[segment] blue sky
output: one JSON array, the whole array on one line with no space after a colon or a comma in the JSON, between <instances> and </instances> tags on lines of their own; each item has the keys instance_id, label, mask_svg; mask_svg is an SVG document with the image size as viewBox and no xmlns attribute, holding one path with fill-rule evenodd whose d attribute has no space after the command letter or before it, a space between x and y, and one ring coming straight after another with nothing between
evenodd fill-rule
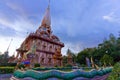
<instances>
[{"instance_id":1,"label":"blue sky","mask_svg":"<svg viewBox=\"0 0 120 80\"><path fill-rule=\"evenodd\" d=\"M94 47L96 46L103 41L103 39L108 37L110 33L112 33L116 36L118 36L118 32L120 32L120 4L119 6L120 0L51 0L50 6L51 10L51 20L53 33L56 34L65 45L65 46L62 50L63 55L69 47L73 52L78 52L83 49L89 47ZM13 37L13 41L11 45L9 51L11 56L15 51L15 49L19 47L21 43L25 38L28 34L26 33L34 32L40 25L46 9L48 4L48 0L0 0L0 47L0 51L3 52L6 50L11 39Z\"/></svg>"}]
</instances>

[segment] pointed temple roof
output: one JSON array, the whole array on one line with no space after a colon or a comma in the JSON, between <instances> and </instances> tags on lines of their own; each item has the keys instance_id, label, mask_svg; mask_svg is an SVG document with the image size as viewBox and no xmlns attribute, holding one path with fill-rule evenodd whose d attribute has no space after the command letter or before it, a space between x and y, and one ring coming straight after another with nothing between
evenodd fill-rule
<instances>
[{"instance_id":1,"label":"pointed temple roof","mask_svg":"<svg viewBox=\"0 0 120 80\"><path fill-rule=\"evenodd\" d=\"M53 44L60 45L62 47L64 47L64 43L60 42L59 38L53 34L52 35L51 27L51 23L50 8L50 0L49 1L49 3L44 16L42 20L42 22L38 29L37 29L35 33L30 33L28 36L21 45L21 47L17 49L17 51L21 52L20 51L25 52L29 49L26 48L26 44L30 45L28 43L28 42L33 39L39 39Z\"/></svg>"},{"instance_id":2,"label":"pointed temple roof","mask_svg":"<svg viewBox=\"0 0 120 80\"><path fill-rule=\"evenodd\" d=\"M50 5L48 5L48 7L43 18L41 25L45 25L50 26L51 25L51 21L50 10Z\"/></svg>"}]
</instances>

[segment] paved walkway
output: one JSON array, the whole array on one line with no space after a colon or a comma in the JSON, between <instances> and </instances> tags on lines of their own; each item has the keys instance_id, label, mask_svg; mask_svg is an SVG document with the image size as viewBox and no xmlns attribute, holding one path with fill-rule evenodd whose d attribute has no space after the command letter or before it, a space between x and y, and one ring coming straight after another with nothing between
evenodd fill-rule
<instances>
[{"instance_id":1,"label":"paved walkway","mask_svg":"<svg viewBox=\"0 0 120 80\"><path fill-rule=\"evenodd\" d=\"M110 75L108 74L101 76L97 76L94 78L90 80L106 80L106 78Z\"/></svg>"},{"instance_id":2,"label":"paved walkway","mask_svg":"<svg viewBox=\"0 0 120 80\"><path fill-rule=\"evenodd\" d=\"M10 77L14 74L0 74L0 80L10 80Z\"/></svg>"}]
</instances>

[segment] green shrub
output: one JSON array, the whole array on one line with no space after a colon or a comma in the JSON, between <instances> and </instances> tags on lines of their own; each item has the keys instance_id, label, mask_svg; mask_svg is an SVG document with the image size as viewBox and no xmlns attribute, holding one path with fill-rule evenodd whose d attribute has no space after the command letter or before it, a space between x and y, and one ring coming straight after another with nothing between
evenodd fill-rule
<instances>
[{"instance_id":1,"label":"green shrub","mask_svg":"<svg viewBox=\"0 0 120 80\"><path fill-rule=\"evenodd\" d=\"M72 65L70 64L66 64L65 68L66 67L72 67Z\"/></svg>"},{"instance_id":2,"label":"green shrub","mask_svg":"<svg viewBox=\"0 0 120 80\"><path fill-rule=\"evenodd\" d=\"M18 67L19 69L24 68L26 67L22 64L21 63Z\"/></svg>"},{"instance_id":3,"label":"green shrub","mask_svg":"<svg viewBox=\"0 0 120 80\"><path fill-rule=\"evenodd\" d=\"M120 80L120 62L119 62L115 64L112 70L112 71L109 76L107 80Z\"/></svg>"},{"instance_id":4,"label":"green shrub","mask_svg":"<svg viewBox=\"0 0 120 80\"><path fill-rule=\"evenodd\" d=\"M79 65L82 67L86 67L86 65L84 64Z\"/></svg>"},{"instance_id":5,"label":"green shrub","mask_svg":"<svg viewBox=\"0 0 120 80\"><path fill-rule=\"evenodd\" d=\"M0 67L4 67L7 66L11 67L15 67L17 63L0 63Z\"/></svg>"},{"instance_id":6,"label":"green shrub","mask_svg":"<svg viewBox=\"0 0 120 80\"><path fill-rule=\"evenodd\" d=\"M55 65L55 67L58 67L58 65Z\"/></svg>"},{"instance_id":7,"label":"green shrub","mask_svg":"<svg viewBox=\"0 0 120 80\"><path fill-rule=\"evenodd\" d=\"M14 67L0 67L0 74L13 73L14 71Z\"/></svg>"},{"instance_id":8,"label":"green shrub","mask_svg":"<svg viewBox=\"0 0 120 80\"><path fill-rule=\"evenodd\" d=\"M33 70L40 71L52 70L56 70L67 71L71 71L72 69L72 67L57 67L47 68L35 67L37 68L33 68Z\"/></svg>"},{"instance_id":9,"label":"green shrub","mask_svg":"<svg viewBox=\"0 0 120 80\"><path fill-rule=\"evenodd\" d=\"M33 66L36 67L40 67L40 64L37 63Z\"/></svg>"},{"instance_id":10,"label":"green shrub","mask_svg":"<svg viewBox=\"0 0 120 80\"><path fill-rule=\"evenodd\" d=\"M9 63L9 66L14 67L18 64L16 63Z\"/></svg>"},{"instance_id":11,"label":"green shrub","mask_svg":"<svg viewBox=\"0 0 120 80\"><path fill-rule=\"evenodd\" d=\"M85 71L89 71L93 69L92 67L83 67L83 68Z\"/></svg>"}]
</instances>

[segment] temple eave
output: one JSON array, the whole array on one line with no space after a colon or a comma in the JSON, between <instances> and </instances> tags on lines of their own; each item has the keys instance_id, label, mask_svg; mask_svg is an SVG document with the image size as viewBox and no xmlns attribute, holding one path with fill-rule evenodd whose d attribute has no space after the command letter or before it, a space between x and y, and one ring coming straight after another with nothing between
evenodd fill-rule
<instances>
[{"instance_id":1,"label":"temple eave","mask_svg":"<svg viewBox=\"0 0 120 80\"><path fill-rule=\"evenodd\" d=\"M27 52L28 50L23 49L19 48L17 49L16 50L16 51L21 52Z\"/></svg>"},{"instance_id":2,"label":"temple eave","mask_svg":"<svg viewBox=\"0 0 120 80\"><path fill-rule=\"evenodd\" d=\"M30 35L26 38L25 42L26 41L30 38L34 38L43 40L54 44L59 45L62 47L64 47L64 43L60 42L56 42L51 40L52 39L41 37L38 35L34 33L30 33Z\"/></svg>"}]
</instances>

